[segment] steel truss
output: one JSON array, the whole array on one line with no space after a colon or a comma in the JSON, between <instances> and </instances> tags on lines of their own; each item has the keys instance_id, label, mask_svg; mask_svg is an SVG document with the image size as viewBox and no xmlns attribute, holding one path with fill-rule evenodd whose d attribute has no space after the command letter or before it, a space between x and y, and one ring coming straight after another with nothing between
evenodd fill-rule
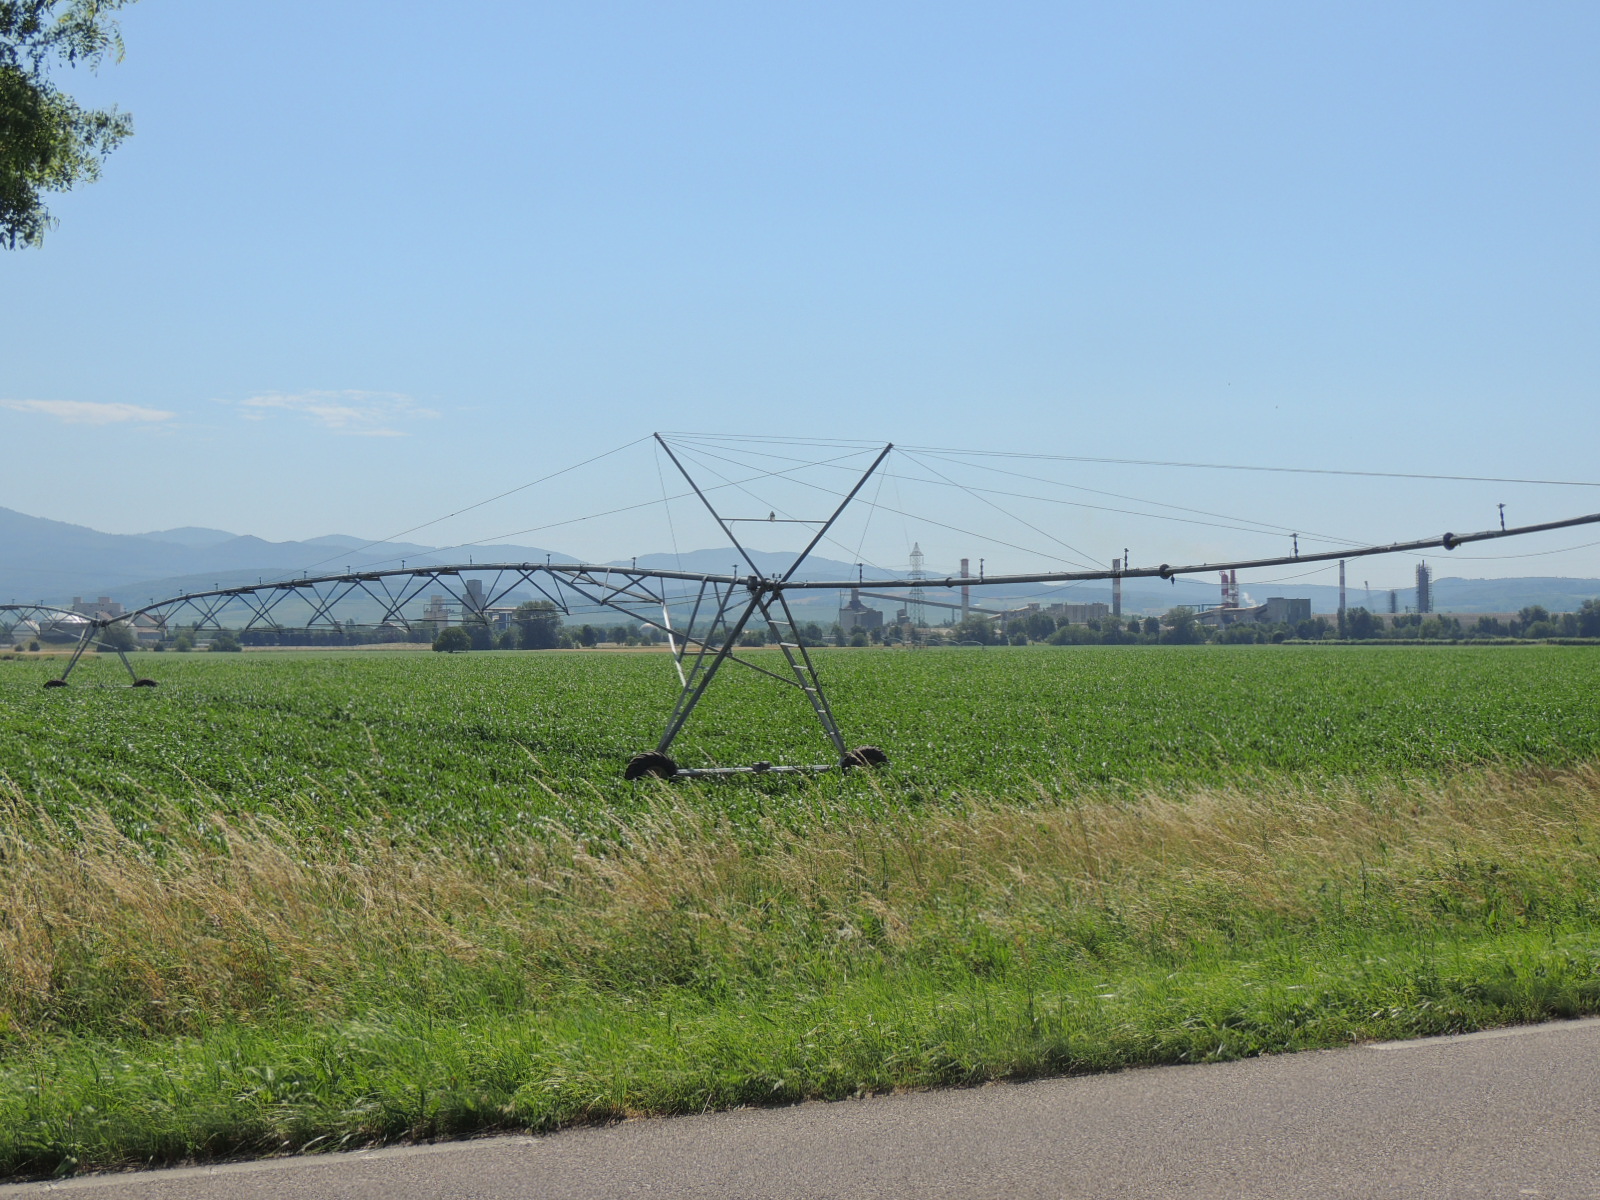
<instances>
[{"instance_id":1,"label":"steel truss","mask_svg":"<svg viewBox=\"0 0 1600 1200\"><path fill-rule=\"evenodd\" d=\"M607 608L666 636L680 687L656 748L633 756L624 777L691 778L756 773L805 773L883 765L888 759L871 745L849 749L787 599L788 591L1016 585L1177 576L1281 566L1432 549L1597 524L1600 513L1540 524L1316 553L1227 562L1110 570L917 579L798 580L796 573L894 448L886 444L826 519L785 521L818 528L782 576L766 576L732 530L738 519L723 517L663 437L655 439L752 571L726 575L610 565L539 563L471 563L329 574L182 594L110 618L39 604L0 604L0 632L10 633L23 621L43 632L77 629L77 645L61 673L44 686L62 688L86 651L94 644L117 652L135 687L154 687L156 681L139 677L120 645L108 641L105 632L115 625L163 633L183 624L198 631L342 631L357 624L335 614L357 603L380 612L376 625L411 635L430 620L417 609L426 596L440 596L459 607L464 618L482 620L520 589L530 589L566 616ZM683 768L670 757L671 748L724 665L731 662L802 692L830 745L834 758L827 763ZM776 669L737 652L745 631L761 626L782 657ZM286 625L283 611L299 606L308 618ZM469 590L468 576L481 587Z\"/></svg>"},{"instance_id":2,"label":"steel truss","mask_svg":"<svg viewBox=\"0 0 1600 1200\"><path fill-rule=\"evenodd\" d=\"M157 681L138 675L121 644L106 637L108 629L123 622L123 617L90 616L76 611L43 604L19 605L0 605L0 633L12 636L19 625L29 623L40 636L78 631L73 651L60 677L46 681L45 688L66 687L66 678L76 666L84 653L93 645L116 653L129 675L131 687L157 687Z\"/></svg>"}]
</instances>

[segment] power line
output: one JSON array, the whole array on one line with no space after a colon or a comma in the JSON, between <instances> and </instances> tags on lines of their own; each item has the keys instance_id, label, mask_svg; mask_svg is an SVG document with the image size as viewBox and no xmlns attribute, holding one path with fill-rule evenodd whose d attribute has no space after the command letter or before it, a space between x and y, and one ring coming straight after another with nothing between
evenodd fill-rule
<instances>
[{"instance_id":1,"label":"power line","mask_svg":"<svg viewBox=\"0 0 1600 1200\"><path fill-rule=\"evenodd\" d=\"M1467 555L1459 556L1458 561L1498 561L1548 556L1572 552L1597 546L1600 542L1591 542L1580 545L1524 554L1491 556L1481 556Z\"/></svg>"},{"instance_id":2,"label":"power line","mask_svg":"<svg viewBox=\"0 0 1600 1200\"><path fill-rule=\"evenodd\" d=\"M930 467L917 456L907 453L907 459L933 471L939 478L935 479L892 472L885 472L887 478L959 490L987 503L1001 513L1019 521L1031 530L1055 541L1080 555L1084 555L1083 551L1077 549L987 500L977 493L986 492L995 495L1032 500L1040 502L1141 517L1154 520L1195 525L1212 528L1220 528L1255 534L1287 532L1287 527L1277 527L1258 522L1248 525L1225 525L1210 521L1123 509L1054 497L1041 496L992 488L975 487L955 481ZM1060 561L1083 565L1081 561L1013 543L987 535L939 521L925 515L882 504L876 496L873 501L862 501L867 507L891 512L941 528L973 537L986 542ZM681 447L688 441L702 455L737 465L745 465L738 460L719 454L700 443L718 441L712 438L694 436L675 440ZM836 465L842 459L835 459L822 463L764 451L745 451L761 457L808 466L831 466L839 470L848 469ZM748 435L731 435L727 440L771 444L794 445L809 445L818 443L803 442L796 443L786 439ZM1336 544L1357 545L1363 544L1352 539L1338 538L1331 535L1311 534L1315 538ZM978 466L982 469L1016 475L1020 474L978 464L968 464ZM827 492L823 487L796 478L795 482ZM1164 507L1177 507L1133 497L1136 502L1155 504ZM1022 478L1028 478L1040 482L1053 483L1057 482L1023 474ZM1093 492L1097 489L1081 488L1077 485L1059 484L1057 485ZM841 440L834 445L852 444ZM840 544L835 539L829 538L836 545ZM840 545L840 549L849 549Z\"/></svg>"},{"instance_id":3,"label":"power line","mask_svg":"<svg viewBox=\"0 0 1600 1200\"><path fill-rule=\"evenodd\" d=\"M1114 465L1131 465L1196 469L1329 475L1368 478L1384 478L1468 482L1486 482L1554 486L1600 487L1600 481L1583 481L1445 474L1229 464L1171 460L1149 460L1126 458L1056 455L1028 452L993 451L946 447L902 444L901 448L910 451L946 453L975 457L990 457ZM868 445L872 443L845 439L807 440L755 435L723 435L687 433L678 435L717 441L741 441L804 445Z\"/></svg>"},{"instance_id":4,"label":"power line","mask_svg":"<svg viewBox=\"0 0 1600 1200\"><path fill-rule=\"evenodd\" d=\"M1326 475L1355 477L1467 482L1487 482L1552 486L1600 487L1600 482L1443 474L1368 471L1324 468L1310 468L1096 457L1052 455L1035 453L967 450L956 448L911 446L905 449L979 457L994 457L1114 465L1131 465L1237 471Z\"/></svg>"},{"instance_id":5,"label":"power line","mask_svg":"<svg viewBox=\"0 0 1600 1200\"><path fill-rule=\"evenodd\" d=\"M998 538L945 523L923 515L888 506L875 498L873 502L864 500L859 502L872 510L880 509L974 538L987 543L1006 547L1058 562L1067 562L1079 565L1075 560L1035 548L1008 542ZM831 496L838 496L836 492L802 479L795 478L790 481L824 492ZM699 452L726 462L744 465L731 459L700 447ZM911 482L938 484L935 480L919 479L913 476L895 476ZM830 537L829 541L845 550L850 549ZM944 486L958 487L961 485L949 484ZM787 473L773 471L774 475ZM767 457L782 457L768 454ZM806 465L824 465L812 463Z\"/></svg>"},{"instance_id":6,"label":"power line","mask_svg":"<svg viewBox=\"0 0 1600 1200\"><path fill-rule=\"evenodd\" d=\"M695 494L691 491L685 491L666 497L665 501L660 499L652 499L580 516L547 523L537 526L490 535L473 541L434 548L432 552L437 553L447 550L469 549L486 545L502 539L522 536L568 525L577 524L588 521L646 508L676 500L691 498ZM785 472L766 471L754 476L749 480L712 485L706 490L713 491L728 487L737 487L740 483L784 474ZM398 561L399 555L379 561L384 562ZM636 444L637 440L617 449L621 450ZM814 463L805 465L832 465L828 463L819 464ZM794 470L801 469L797 466ZM642 441L647 439L637 439Z\"/></svg>"},{"instance_id":7,"label":"power line","mask_svg":"<svg viewBox=\"0 0 1600 1200\"><path fill-rule=\"evenodd\" d=\"M1181 510L1219 518L1224 523L1121 508L1056 497L963 484L937 472L940 478L934 479L885 471L885 478L954 489L966 492L981 500L980 493L1030 500L1043 503L1081 508L1093 511L1135 516L1153 520L1187 524L1261 535L1282 536L1294 532L1300 532L1312 538L1334 544L1358 545L1364 544L1357 539L1340 537L1307 530L1293 530L1287 526L1280 526L1184 506ZM979 463L960 464L996 473L1097 495L1102 495L1160 507L1177 509L1181 507L1142 497L1124 495L1004 469ZM996 505L990 504L999 511L1086 557L1092 557L1026 522ZM803 463L809 461L763 451L747 451L760 457L787 462ZM737 461L714 453L700 446L701 452L728 462ZM925 466L921 456L906 454L909 460ZM819 463L813 465L830 465L837 470L848 470L840 465ZM951 461L938 455L928 455L947 462Z\"/></svg>"},{"instance_id":8,"label":"power line","mask_svg":"<svg viewBox=\"0 0 1600 1200\"><path fill-rule=\"evenodd\" d=\"M1081 565L1085 565L1092 558L1086 552L1070 544L1008 511L979 493L990 489L975 489L951 479L935 468L914 455L907 454L909 459L936 475L947 484L959 488L967 494L987 504L1003 515L1019 522L1032 531L1046 537L1078 556L1076 561ZM1039 497L1020 497L1031 499L1044 499Z\"/></svg>"},{"instance_id":9,"label":"power line","mask_svg":"<svg viewBox=\"0 0 1600 1200\"><path fill-rule=\"evenodd\" d=\"M1160 520L1173 520L1239 531L1279 535L1298 532L1333 543L1360 544L1359 540L1324 534L1302 528L1295 528L1196 508L1191 505L1175 505L1144 497L1108 491L979 463L963 464L995 473L1092 494L1217 518L1233 524L1223 525L1195 521L1191 518L1177 518L1103 506L1081 505L1095 510L1147 517ZM1049 497L1029 497L1051 503L1074 503Z\"/></svg>"},{"instance_id":10,"label":"power line","mask_svg":"<svg viewBox=\"0 0 1600 1200\"><path fill-rule=\"evenodd\" d=\"M649 437L641 437L578 463L564 468L431 520L354 549L346 549L303 567L305 572L344 556L356 554L374 548L484 506L542 483L592 464L647 440Z\"/></svg>"},{"instance_id":11,"label":"power line","mask_svg":"<svg viewBox=\"0 0 1600 1200\"><path fill-rule=\"evenodd\" d=\"M695 457L696 465L725 480L726 475L704 462L705 456L744 469L756 469L750 465L717 453L702 446L689 447L680 442L679 447L687 455ZM822 462L798 461L800 465L780 471L769 471L743 482L754 482L764 478L779 478L810 466L829 466L847 470L836 465L847 458L858 457L860 452L854 452ZM888 569L860 557L859 546L854 553L849 546L830 534L823 539L847 554L852 554L851 562L861 561L877 570ZM782 511L786 517L792 517L792 512L752 492L740 484L726 483L721 486L734 486L773 511ZM843 499L843 494L795 476L788 481L820 491L832 499ZM876 497L881 491L881 478L879 492L875 493L874 502L863 501L871 511L876 509ZM763 455L783 459L785 456Z\"/></svg>"}]
</instances>

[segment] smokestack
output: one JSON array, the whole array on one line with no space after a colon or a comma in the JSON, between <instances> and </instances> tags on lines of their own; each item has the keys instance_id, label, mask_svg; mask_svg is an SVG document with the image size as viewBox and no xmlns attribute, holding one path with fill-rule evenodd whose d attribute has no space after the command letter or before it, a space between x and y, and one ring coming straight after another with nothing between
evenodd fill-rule
<instances>
[{"instance_id":1,"label":"smokestack","mask_svg":"<svg viewBox=\"0 0 1600 1200\"><path fill-rule=\"evenodd\" d=\"M1123 559L1114 557L1112 565L1113 569L1112 592L1112 615L1120 618L1122 611L1122 599L1121 572L1123 564Z\"/></svg>"},{"instance_id":2,"label":"smokestack","mask_svg":"<svg viewBox=\"0 0 1600 1200\"><path fill-rule=\"evenodd\" d=\"M1346 560L1339 560L1339 600L1337 616L1338 627L1340 636L1344 636L1346 624Z\"/></svg>"},{"instance_id":3,"label":"smokestack","mask_svg":"<svg viewBox=\"0 0 1600 1200\"><path fill-rule=\"evenodd\" d=\"M961 613L963 622L968 618L970 605L970 587L964 584L961 589ZM964 579L969 578L969 558L961 558L960 563L960 577Z\"/></svg>"},{"instance_id":4,"label":"smokestack","mask_svg":"<svg viewBox=\"0 0 1600 1200\"><path fill-rule=\"evenodd\" d=\"M1241 607L1241 602L1239 586L1237 578L1237 569L1230 570L1230 587L1233 607Z\"/></svg>"}]
</instances>

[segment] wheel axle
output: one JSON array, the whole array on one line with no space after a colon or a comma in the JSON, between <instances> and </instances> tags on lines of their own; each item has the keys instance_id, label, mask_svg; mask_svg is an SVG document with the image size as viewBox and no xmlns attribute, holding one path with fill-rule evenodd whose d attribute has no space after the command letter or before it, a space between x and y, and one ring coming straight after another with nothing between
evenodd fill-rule
<instances>
[{"instance_id":1,"label":"wheel axle","mask_svg":"<svg viewBox=\"0 0 1600 1200\"><path fill-rule=\"evenodd\" d=\"M829 764L776 765L768 761L759 761L747 766L699 768L681 768L667 755L656 751L642 752L630 759L624 771L624 778L631 781L646 778L662 779L716 777L749 774L815 774L835 770L847 771L855 768L876 769L888 765L888 755L876 746L862 746L847 752L836 766Z\"/></svg>"}]
</instances>

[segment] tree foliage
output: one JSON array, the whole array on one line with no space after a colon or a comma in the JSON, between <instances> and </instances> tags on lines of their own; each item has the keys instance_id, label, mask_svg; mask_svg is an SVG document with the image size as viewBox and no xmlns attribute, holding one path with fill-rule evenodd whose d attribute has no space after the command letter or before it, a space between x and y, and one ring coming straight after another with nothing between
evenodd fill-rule
<instances>
[{"instance_id":1,"label":"tree foliage","mask_svg":"<svg viewBox=\"0 0 1600 1200\"><path fill-rule=\"evenodd\" d=\"M1592 598L1585 601L1576 615L1579 627L1578 631L1579 636L1592 637L1600 637L1600 598Z\"/></svg>"},{"instance_id":2,"label":"tree foliage","mask_svg":"<svg viewBox=\"0 0 1600 1200\"><path fill-rule=\"evenodd\" d=\"M1162 622L1167 628L1161 636L1161 641L1176 644L1191 644L1203 640L1203 635L1196 626L1194 610L1186 606L1178 606L1168 610Z\"/></svg>"},{"instance_id":3,"label":"tree foliage","mask_svg":"<svg viewBox=\"0 0 1600 1200\"><path fill-rule=\"evenodd\" d=\"M522 649L553 649L559 644L562 621L560 613L551 601L526 601L516 608L513 618L519 630L519 643Z\"/></svg>"},{"instance_id":4,"label":"tree foliage","mask_svg":"<svg viewBox=\"0 0 1600 1200\"><path fill-rule=\"evenodd\" d=\"M1380 619L1364 607L1358 606L1346 610L1344 636L1353 639L1370 639L1382 636L1384 626Z\"/></svg>"},{"instance_id":5,"label":"tree foliage","mask_svg":"<svg viewBox=\"0 0 1600 1200\"><path fill-rule=\"evenodd\" d=\"M432 649L436 652L453 653L472 650L473 646L471 634L460 626L448 626L441 631L433 642Z\"/></svg>"},{"instance_id":6,"label":"tree foliage","mask_svg":"<svg viewBox=\"0 0 1600 1200\"><path fill-rule=\"evenodd\" d=\"M84 109L48 78L52 65L98 65L108 53L119 60L124 50L117 24L108 14L133 0L0 0L0 242L8 248L39 244L53 222L41 193L59 192L98 178L101 161L133 130L130 116L115 109Z\"/></svg>"},{"instance_id":7,"label":"tree foliage","mask_svg":"<svg viewBox=\"0 0 1600 1200\"><path fill-rule=\"evenodd\" d=\"M126 651L136 649L137 642L129 626L124 623L117 623L108 626L100 631L98 644L100 649L114 652L118 650Z\"/></svg>"}]
</instances>

